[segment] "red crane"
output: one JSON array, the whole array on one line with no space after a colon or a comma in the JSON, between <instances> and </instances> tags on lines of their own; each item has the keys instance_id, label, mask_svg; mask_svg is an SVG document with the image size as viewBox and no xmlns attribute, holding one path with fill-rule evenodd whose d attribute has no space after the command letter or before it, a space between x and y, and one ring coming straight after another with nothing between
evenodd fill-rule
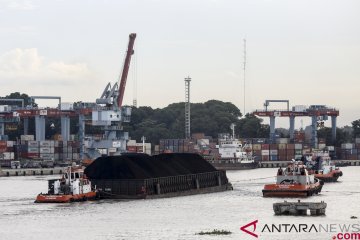
<instances>
[{"instance_id":1,"label":"red crane","mask_svg":"<svg viewBox=\"0 0 360 240\"><path fill-rule=\"evenodd\" d=\"M118 90L118 97L117 102L118 108L121 108L124 95L124 94L126 83L127 78L130 65L131 57L133 55L134 51L133 49L136 36L136 33L131 33L129 36L129 40L128 47L125 59L121 77Z\"/></svg>"}]
</instances>

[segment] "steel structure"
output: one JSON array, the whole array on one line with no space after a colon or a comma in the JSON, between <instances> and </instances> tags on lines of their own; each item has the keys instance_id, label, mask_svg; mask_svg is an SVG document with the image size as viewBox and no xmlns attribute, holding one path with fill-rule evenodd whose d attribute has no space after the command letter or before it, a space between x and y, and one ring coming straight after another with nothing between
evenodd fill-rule
<instances>
[{"instance_id":1,"label":"steel structure","mask_svg":"<svg viewBox=\"0 0 360 240\"><path fill-rule=\"evenodd\" d=\"M320 121L326 121L331 116L332 126L332 142L334 143L336 139L336 124L337 116L339 116L339 110L323 105L311 105L307 108L300 111L292 110L289 109L289 100L266 100L264 104L265 109L261 110L254 110L253 114L260 117L270 117L270 141L273 142L275 141L275 117L289 117L290 123L290 130L289 128L290 135L290 139L293 140L294 138L295 117L311 117L312 121L311 127L312 125L311 143L312 147L317 148L318 145L317 140L317 128ZM270 102L283 102L287 103L287 110L269 110L268 107Z\"/></svg>"},{"instance_id":2,"label":"steel structure","mask_svg":"<svg viewBox=\"0 0 360 240\"><path fill-rule=\"evenodd\" d=\"M104 139L99 141L92 141L88 147L89 158L94 158L100 156L100 155L96 149L103 149L116 148L116 155L126 151L126 141L128 138L128 132L123 132L122 123L130 121L131 111L131 107L122 107L126 84L131 58L134 52L133 48L136 36L135 32L129 35L129 41L127 50L121 75L120 74L119 82L114 84L111 88L111 83L108 83L99 99L96 99L96 103L99 104L106 105L100 109L94 109L92 113L92 124L96 126L102 126L104 129ZM81 136L82 139L85 136Z\"/></svg>"},{"instance_id":3,"label":"steel structure","mask_svg":"<svg viewBox=\"0 0 360 240\"><path fill-rule=\"evenodd\" d=\"M190 124L190 85L191 79L192 78L189 77L185 78L185 137L186 139L190 139L191 135Z\"/></svg>"}]
</instances>

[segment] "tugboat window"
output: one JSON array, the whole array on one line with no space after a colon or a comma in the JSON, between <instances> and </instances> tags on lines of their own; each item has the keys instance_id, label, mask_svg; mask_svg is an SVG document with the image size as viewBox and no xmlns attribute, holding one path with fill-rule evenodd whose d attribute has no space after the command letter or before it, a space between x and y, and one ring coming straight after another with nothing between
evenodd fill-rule
<instances>
[{"instance_id":1,"label":"tugboat window","mask_svg":"<svg viewBox=\"0 0 360 240\"><path fill-rule=\"evenodd\" d=\"M75 178L78 179L79 177L79 173L75 173Z\"/></svg>"}]
</instances>

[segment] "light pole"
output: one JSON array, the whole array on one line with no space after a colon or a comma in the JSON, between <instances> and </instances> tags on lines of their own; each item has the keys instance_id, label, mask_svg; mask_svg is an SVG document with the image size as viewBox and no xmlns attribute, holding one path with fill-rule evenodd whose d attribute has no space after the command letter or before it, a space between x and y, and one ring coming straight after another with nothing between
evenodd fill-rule
<instances>
[{"instance_id":1,"label":"light pole","mask_svg":"<svg viewBox=\"0 0 360 240\"><path fill-rule=\"evenodd\" d=\"M142 141L143 153L145 153L145 143L146 137L142 136L141 139Z\"/></svg>"}]
</instances>

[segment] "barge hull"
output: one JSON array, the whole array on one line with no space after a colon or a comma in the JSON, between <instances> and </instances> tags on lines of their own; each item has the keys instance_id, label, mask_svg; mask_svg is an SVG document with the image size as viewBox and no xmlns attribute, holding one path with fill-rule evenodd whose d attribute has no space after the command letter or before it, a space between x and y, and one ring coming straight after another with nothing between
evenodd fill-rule
<instances>
[{"instance_id":1,"label":"barge hull","mask_svg":"<svg viewBox=\"0 0 360 240\"><path fill-rule=\"evenodd\" d=\"M232 186L229 182L224 171L215 171L213 172L184 175L157 178L143 179L93 179L91 180L100 194L100 198L115 199L141 199L162 198L197 194L217 192L229 190L232 190Z\"/></svg>"}]
</instances>

